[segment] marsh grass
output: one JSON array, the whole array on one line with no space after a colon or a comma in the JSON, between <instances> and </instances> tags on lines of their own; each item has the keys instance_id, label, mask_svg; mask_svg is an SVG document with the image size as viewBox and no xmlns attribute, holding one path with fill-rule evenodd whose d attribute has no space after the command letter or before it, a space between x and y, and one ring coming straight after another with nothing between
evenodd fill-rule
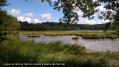
<instances>
[{"instance_id":1,"label":"marsh grass","mask_svg":"<svg viewBox=\"0 0 119 67\"><path fill-rule=\"evenodd\" d=\"M33 31L21 31L20 34L24 34L29 36L30 37L39 37L40 35L51 36L56 37L54 36L59 36L72 35L81 36L82 38L91 39L102 39L106 38L115 39L119 37L118 35L110 32L105 32L107 33L103 32L65 32L59 31L61 32L55 31L45 31L47 32L43 31L39 31L41 32L36 31L32 32ZM75 39L74 37L73 39Z\"/></svg>"},{"instance_id":2,"label":"marsh grass","mask_svg":"<svg viewBox=\"0 0 119 67\"><path fill-rule=\"evenodd\" d=\"M29 34L28 37L40 37L40 34Z\"/></svg>"},{"instance_id":3,"label":"marsh grass","mask_svg":"<svg viewBox=\"0 0 119 67\"><path fill-rule=\"evenodd\" d=\"M75 45L71 45L69 44L63 45L59 42L56 42L47 44L39 43L35 43L32 41L22 41L15 39L17 40L13 39L9 39L11 40L6 40L1 43L0 44L0 64L5 63L65 63L65 67L118 67L119 65L119 52L109 52L111 51L105 52L87 52L84 47L77 45L73 44Z\"/></svg>"},{"instance_id":4,"label":"marsh grass","mask_svg":"<svg viewBox=\"0 0 119 67\"><path fill-rule=\"evenodd\" d=\"M78 36L74 36L76 37L72 37L73 40L78 40Z\"/></svg>"}]
</instances>

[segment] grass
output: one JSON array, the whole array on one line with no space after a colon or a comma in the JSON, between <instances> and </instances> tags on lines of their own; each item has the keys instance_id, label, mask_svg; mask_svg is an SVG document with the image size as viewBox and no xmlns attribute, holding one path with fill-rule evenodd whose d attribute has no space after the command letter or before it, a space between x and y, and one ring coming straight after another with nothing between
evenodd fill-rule
<instances>
[{"instance_id":1,"label":"grass","mask_svg":"<svg viewBox=\"0 0 119 67\"><path fill-rule=\"evenodd\" d=\"M36 33L35 34L33 33L29 34L28 33L28 37L40 37L40 34Z\"/></svg>"},{"instance_id":2,"label":"grass","mask_svg":"<svg viewBox=\"0 0 119 67\"><path fill-rule=\"evenodd\" d=\"M35 32L29 31L20 31L20 35L24 34L22 35L28 35L30 37L39 37L40 35L51 36L59 36L72 35L81 36L82 38L91 39L102 39L106 38L115 39L119 37L118 35L110 32L79 32L81 31L77 32L70 32L56 31L33 31ZM74 37L74 39L75 39L75 38Z\"/></svg>"},{"instance_id":3,"label":"grass","mask_svg":"<svg viewBox=\"0 0 119 67\"><path fill-rule=\"evenodd\" d=\"M105 52L87 52L84 47L77 45L73 44L75 45L71 45L69 44L63 45L59 42L56 42L47 44L39 43L35 43L31 41L22 41L15 39L16 40L12 39L8 39L10 40L6 40L1 43L0 44L0 64L5 63L63 63L66 65L63 67L118 67L119 65L119 52L109 52L111 51ZM1 67L3 67L2 64Z\"/></svg>"},{"instance_id":4,"label":"grass","mask_svg":"<svg viewBox=\"0 0 119 67\"><path fill-rule=\"evenodd\" d=\"M74 36L76 37L72 37L72 39L77 40L78 40L78 36Z\"/></svg>"}]
</instances>

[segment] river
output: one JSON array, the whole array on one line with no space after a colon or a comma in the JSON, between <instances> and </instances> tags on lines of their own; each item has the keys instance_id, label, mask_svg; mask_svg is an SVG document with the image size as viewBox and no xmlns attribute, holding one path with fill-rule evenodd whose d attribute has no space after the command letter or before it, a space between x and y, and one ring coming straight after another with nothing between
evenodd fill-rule
<instances>
[{"instance_id":1,"label":"river","mask_svg":"<svg viewBox=\"0 0 119 67\"><path fill-rule=\"evenodd\" d=\"M47 43L59 41L63 44L75 44L83 46L88 50L91 51L101 52L104 51L102 52L111 51L119 51L119 38L117 39L83 39L83 38L79 36L79 39L78 40L74 40L71 38L76 36L75 35L69 36L56 36L54 37L50 36L46 36L42 35L39 37L29 37L26 35L20 35L20 39L24 41L29 40L33 41L37 43Z\"/></svg>"}]
</instances>

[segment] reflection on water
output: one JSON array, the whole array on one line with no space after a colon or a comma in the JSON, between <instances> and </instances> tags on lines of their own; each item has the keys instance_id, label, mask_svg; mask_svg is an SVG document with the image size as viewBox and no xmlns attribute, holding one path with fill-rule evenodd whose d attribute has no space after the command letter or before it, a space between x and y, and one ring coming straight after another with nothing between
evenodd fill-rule
<instances>
[{"instance_id":1,"label":"reflection on water","mask_svg":"<svg viewBox=\"0 0 119 67\"><path fill-rule=\"evenodd\" d=\"M39 37L27 37L27 35L20 35L20 39L25 41L26 40L32 40L36 42L37 43L48 43L52 42L61 41L62 44L74 44L81 45L85 47L86 47L87 50L100 51L106 51L110 50L111 51L119 51L119 39L112 39L114 40L110 39L82 39L79 35L79 39L77 40L72 40L72 37L76 37L74 36L55 36L57 37L47 36L42 35Z\"/></svg>"}]
</instances>

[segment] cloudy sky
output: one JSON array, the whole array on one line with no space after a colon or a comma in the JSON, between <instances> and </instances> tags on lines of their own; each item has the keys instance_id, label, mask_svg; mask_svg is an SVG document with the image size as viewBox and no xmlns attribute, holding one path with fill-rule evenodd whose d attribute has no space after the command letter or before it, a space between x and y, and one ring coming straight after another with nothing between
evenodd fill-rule
<instances>
[{"instance_id":1,"label":"cloudy sky","mask_svg":"<svg viewBox=\"0 0 119 67\"><path fill-rule=\"evenodd\" d=\"M20 21L28 21L30 23L39 23L43 22L48 21L52 22L53 21L57 22L59 19L59 18L63 17L63 15L62 11L58 11L53 9L53 7L49 6L49 4L45 2L46 3L42 3L38 0L28 0L27 2L24 0L8 0L8 3L11 5L2 8L2 9L7 11L7 13L16 17L18 17L16 18ZM81 15L82 17L82 13L81 11L77 11L78 15L79 15L79 19L78 24L100 24L108 22L108 20L99 19L97 18L98 14L99 13L94 14L95 18L90 20L86 18L82 18ZM105 10L104 5L102 5L98 7L95 9L99 9L101 11L106 11L106 8Z\"/></svg>"}]
</instances>

